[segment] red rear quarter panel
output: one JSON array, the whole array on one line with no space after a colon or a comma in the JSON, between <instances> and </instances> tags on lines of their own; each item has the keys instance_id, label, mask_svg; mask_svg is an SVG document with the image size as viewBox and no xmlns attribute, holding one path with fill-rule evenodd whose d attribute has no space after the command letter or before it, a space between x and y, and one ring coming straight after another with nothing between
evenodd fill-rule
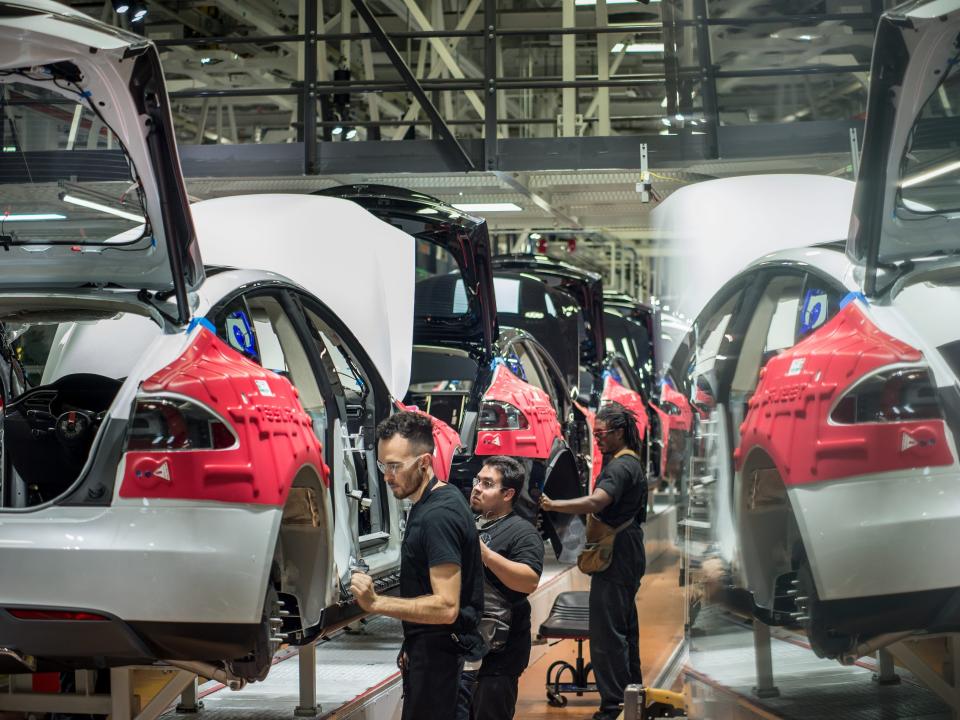
<instances>
[{"instance_id":1,"label":"red rear quarter panel","mask_svg":"<svg viewBox=\"0 0 960 720\"><path fill-rule=\"evenodd\" d=\"M741 470L745 461L755 449L762 448L775 463L786 485L796 486L866 474L952 464L953 460L945 435L945 426L942 420L871 423L847 425L831 424L829 417L835 401L859 379L879 368L896 363L920 363L923 357L920 351L882 332L856 302L850 302L828 323L792 348L771 359L761 371L757 390L749 402L748 411L741 427L741 444L734 454L736 469Z\"/></svg>"},{"instance_id":2,"label":"red rear quarter panel","mask_svg":"<svg viewBox=\"0 0 960 720\"><path fill-rule=\"evenodd\" d=\"M555 441L562 438L561 426L550 398L543 390L521 380L505 366L501 364L495 368L493 380L483 399L508 403L519 409L527 419L529 427L525 429L507 430L482 430L477 433L476 455L502 455L548 460Z\"/></svg>"}]
</instances>

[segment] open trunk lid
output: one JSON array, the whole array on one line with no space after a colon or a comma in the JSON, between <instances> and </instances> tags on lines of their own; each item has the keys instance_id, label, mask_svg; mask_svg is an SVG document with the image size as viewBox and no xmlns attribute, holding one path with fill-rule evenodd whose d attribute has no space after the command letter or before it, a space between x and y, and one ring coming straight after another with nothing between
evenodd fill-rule
<instances>
[{"instance_id":1,"label":"open trunk lid","mask_svg":"<svg viewBox=\"0 0 960 720\"><path fill-rule=\"evenodd\" d=\"M401 400L409 389L411 371L414 279L414 238L383 222L354 203L334 198L291 194L260 194L217 198L198 202L192 208L204 257L212 265L261 270L276 273L294 281L325 303L348 327L367 353L393 397ZM267 251L264 239L282 238L282 242L273 243Z\"/></svg>"},{"instance_id":2,"label":"open trunk lid","mask_svg":"<svg viewBox=\"0 0 960 720\"><path fill-rule=\"evenodd\" d=\"M462 346L473 345L486 357L490 356L498 334L497 311L490 260L490 249L486 222L463 213L432 197L401 188L378 185L352 185L331 188L315 193L354 201L379 218L417 239L417 283L414 307L414 343Z\"/></svg>"},{"instance_id":3,"label":"open trunk lid","mask_svg":"<svg viewBox=\"0 0 960 720\"><path fill-rule=\"evenodd\" d=\"M495 270L500 270L533 275L552 287L559 289L572 296L580 306L583 316L586 335L585 340L581 347L581 358L588 363L602 363L605 356L605 344L603 318L603 299L602 280L600 275L582 269L567 263L557 261L543 255L523 254L496 256L492 262Z\"/></svg>"},{"instance_id":4,"label":"open trunk lid","mask_svg":"<svg viewBox=\"0 0 960 720\"><path fill-rule=\"evenodd\" d=\"M169 105L157 50L150 41L91 19L61 4L40 0L0 1L0 84L6 97L0 120L7 131L3 145L14 148L0 154L0 174L3 200L0 210L0 244L5 250L0 268L0 288L69 288L105 286L170 293L176 297L180 323L190 318L187 292L200 284L204 277L179 164Z\"/></svg>"},{"instance_id":5,"label":"open trunk lid","mask_svg":"<svg viewBox=\"0 0 960 720\"><path fill-rule=\"evenodd\" d=\"M960 29L960 0L921 0L900 5L884 14L878 26L873 55L867 117L862 156L847 247L849 257L863 266L863 285L866 295L879 295L889 286L891 274L913 259L960 252L960 234L956 226L960 219L960 149L954 141L960 132L960 78L958 40Z\"/></svg>"}]
</instances>

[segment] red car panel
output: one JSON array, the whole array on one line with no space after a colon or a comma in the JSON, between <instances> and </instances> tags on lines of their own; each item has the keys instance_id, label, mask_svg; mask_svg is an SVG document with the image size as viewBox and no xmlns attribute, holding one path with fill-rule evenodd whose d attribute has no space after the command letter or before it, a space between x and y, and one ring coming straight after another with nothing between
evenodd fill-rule
<instances>
[{"instance_id":1,"label":"red car panel","mask_svg":"<svg viewBox=\"0 0 960 720\"><path fill-rule=\"evenodd\" d=\"M606 374L601 399L601 405L608 402L616 402L635 414L636 418L636 423L641 439L646 438L649 428L649 418L647 414L647 405L641 395L625 387L610 375Z\"/></svg>"},{"instance_id":2,"label":"red car panel","mask_svg":"<svg viewBox=\"0 0 960 720\"><path fill-rule=\"evenodd\" d=\"M324 463L321 445L313 431L311 417L302 409L297 391L287 379L254 363L232 349L206 328L201 328L192 343L182 355L143 383L142 390L147 393L171 393L191 399L215 411L230 423L239 440L232 448L215 450L131 451L126 453L126 461L120 496L126 498L197 500L283 506L296 473L306 465L315 468L325 484L329 486L329 470Z\"/></svg>"},{"instance_id":3,"label":"red car panel","mask_svg":"<svg viewBox=\"0 0 960 720\"><path fill-rule=\"evenodd\" d=\"M590 429L592 441L591 480L591 493L602 468L603 457L595 437L593 434L595 426L596 414L588 408L574 401L575 406L582 412Z\"/></svg>"},{"instance_id":4,"label":"red car panel","mask_svg":"<svg viewBox=\"0 0 960 720\"><path fill-rule=\"evenodd\" d=\"M770 455L786 485L795 486L860 475L921 467L950 465L953 461L947 442L945 423L939 419L837 424L828 420L835 401L860 379L879 368L899 363L918 363L923 359L920 351L884 333L875 326L857 304L852 302L820 329L794 347L771 359L761 373L758 387L750 402L745 420L741 427L741 444L734 454L737 470L741 469L752 450L762 448Z\"/></svg>"},{"instance_id":5,"label":"red car panel","mask_svg":"<svg viewBox=\"0 0 960 720\"><path fill-rule=\"evenodd\" d=\"M396 406L400 409L425 415L431 419L433 431L433 437L435 446L434 455L434 475L443 482L448 482L450 475L450 471L454 454L462 447L462 442L458 432L446 423L424 412L415 405L406 406L398 401Z\"/></svg>"},{"instance_id":6,"label":"red car panel","mask_svg":"<svg viewBox=\"0 0 960 720\"><path fill-rule=\"evenodd\" d=\"M477 436L476 455L504 455L548 460L556 440L562 440L561 428L551 399L544 391L521 380L501 363L495 369L492 383L483 397L483 401L493 401L507 403L519 409L528 422L528 428L514 429L479 430Z\"/></svg>"}]
</instances>

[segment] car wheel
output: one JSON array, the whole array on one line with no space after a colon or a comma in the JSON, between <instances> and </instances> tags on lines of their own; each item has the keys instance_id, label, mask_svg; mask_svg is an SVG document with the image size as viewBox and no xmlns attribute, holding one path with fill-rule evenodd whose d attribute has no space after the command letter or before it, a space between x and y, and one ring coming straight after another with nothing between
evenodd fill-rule
<instances>
[{"instance_id":1,"label":"car wheel","mask_svg":"<svg viewBox=\"0 0 960 720\"><path fill-rule=\"evenodd\" d=\"M257 682L266 679L272 665L273 658L283 640L281 633L283 605L272 582L270 582L266 593L263 612L260 625L258 629L253 652L246 656L228 663L228 669L232 674L249 682Z\"/></svg>"}]
</instances>

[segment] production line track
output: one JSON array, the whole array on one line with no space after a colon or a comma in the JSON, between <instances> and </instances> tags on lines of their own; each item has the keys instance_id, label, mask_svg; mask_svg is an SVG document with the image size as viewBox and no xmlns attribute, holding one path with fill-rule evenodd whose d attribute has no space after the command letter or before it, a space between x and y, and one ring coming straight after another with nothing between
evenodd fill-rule
<instances>
[{"instance_id":1,"label":"production line track","mask_svg":"<svg viewBox=\"0 0 960 720\"><path fill-rule=\"evenodd\" d=\"M782 635L771 639L775 686L779 689L779 697L760 699L751 692L757 683L752 629L740 622L735 622L715 607L701 613L697 621L698 632L690 641L688 661L683 674L691 695L690 717L714 720L780 719L785 720L952 720L951 708L906 670L896 669L902 681L896 685L880 685L872 679L876 670L875 663L865 659L852 666L843 666L835 661L817 658L799 636Z\"/></svg>"}]
</instances>

